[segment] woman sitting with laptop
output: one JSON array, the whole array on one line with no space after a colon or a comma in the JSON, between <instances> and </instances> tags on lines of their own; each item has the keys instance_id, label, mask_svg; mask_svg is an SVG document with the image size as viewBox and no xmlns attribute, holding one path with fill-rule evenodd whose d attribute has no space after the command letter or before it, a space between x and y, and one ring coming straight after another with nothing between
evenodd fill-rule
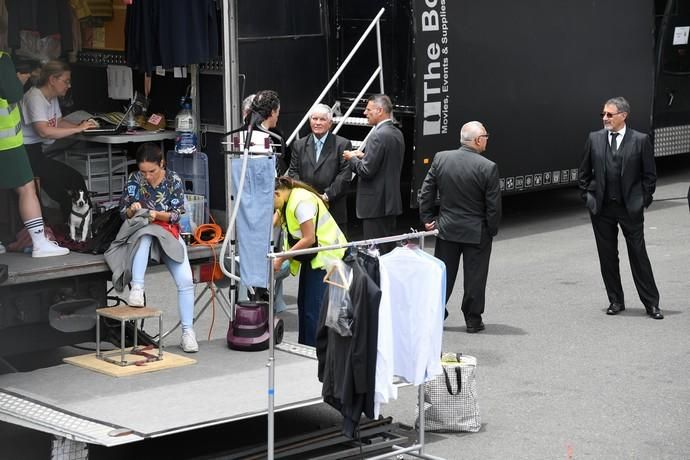
<instances>
[{"instance_id":1,"label":"woman sitting with laptop","mask_svg":"<svg viewBox=\"0 0 690 460\"><path fill-rule=\"evenodd\" d=\"M48 157L45 152L55 141L97 126L93 120L84 120L78 125L63 119L58 99L66 95L71 86L71 72L68 64L60 61L49 61L42 66L37 86L31 88L25 93L21 102L22 125L25 145L34 175L40 178L40 188L59 204L63 215L63 222L67 222L71 208L70 191L87 190L83 177L80 173L66 164Z\"/></svg>"}]
</instances>

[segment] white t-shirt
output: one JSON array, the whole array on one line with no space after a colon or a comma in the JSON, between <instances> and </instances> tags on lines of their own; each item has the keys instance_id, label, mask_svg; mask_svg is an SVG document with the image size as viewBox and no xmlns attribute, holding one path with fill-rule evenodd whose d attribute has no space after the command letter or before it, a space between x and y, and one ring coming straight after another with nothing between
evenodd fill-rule
<instances>
[{"instance_id":1,"label":"white t-shirt","mask_svg":"<svg viewBox=\"0 0 690 460\"><path fill-rule=\"evenodd\" d=\"M42 121L47 122L49 126L56 127L58 121L62 116L57 97L48 101L38 87L32 87L24 95L20 103L24 144L34 144L38 143L51 144L55 142L55 139L42 138L33 128L33 123Z\"/></svg>"},{"instance_id":2,"label":"white t-shirt","mask_svg":"<svg viewBox=\"0 0 690 460\"><path fill-rule=\"evenodd\" d=\"M302 201L295 207L295 216L298 222L301 224L315 217L317 213L317 208L315 204L309 201ZM302 233L300 229L298 229L294 232L293 236L297 238L302 238Z\"/></svg>"}]
</instances>

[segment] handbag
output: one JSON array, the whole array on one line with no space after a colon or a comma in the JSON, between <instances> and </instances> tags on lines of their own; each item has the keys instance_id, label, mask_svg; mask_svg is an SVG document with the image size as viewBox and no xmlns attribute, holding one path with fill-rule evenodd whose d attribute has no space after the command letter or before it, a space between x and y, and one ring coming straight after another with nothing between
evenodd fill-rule
<instances>
[{"instance_id":1,"label":"handbag","mask_svg":"<svg viewBox=\"0 0 690 460\"><path fill-rule=\"evenodd\" d=\"M454 353L442 353L442 373L424 384L424 415L425 431L446 432L478 432L481 427L481 420L477 400L476 375L476 367L477 361L475 357ZM418 408L416 426L419 427L419 410Z\"/></svg>"}]
</instances>

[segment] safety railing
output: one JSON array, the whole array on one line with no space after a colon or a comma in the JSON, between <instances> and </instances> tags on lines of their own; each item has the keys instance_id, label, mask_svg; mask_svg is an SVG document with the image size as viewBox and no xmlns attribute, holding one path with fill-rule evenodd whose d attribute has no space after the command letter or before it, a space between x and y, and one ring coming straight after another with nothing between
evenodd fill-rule
<instances>
[{"instance_id":1,"label":"safety railing","mask_svg":"<svg viewBox=\"0 0 690 460\"><path fill-rule=\"evenodd\" d=\"M286 142L288 146L297 138L299 132L308 120L311 109L314 105L321 103L364 42L375 28L376 32L378 66L360 92L349 107L343 118L334 129L334 133L337 133L345 120L352 112L363 95L373 83L378 75L380 88L380 92L384 94L384 84L382 66L382 50L381 43L380 20L386 8L382 8L369 25L348 55L344 60L331 79L316 99L310 108L305 114L295 129L288 138Z\"/></svg>"}]
</instances>

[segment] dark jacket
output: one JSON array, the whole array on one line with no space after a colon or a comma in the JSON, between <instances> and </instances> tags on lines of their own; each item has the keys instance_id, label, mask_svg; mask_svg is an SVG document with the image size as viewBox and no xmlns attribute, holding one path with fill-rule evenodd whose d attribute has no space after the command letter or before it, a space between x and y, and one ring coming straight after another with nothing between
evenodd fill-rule
<instances>
[{"instance_id":1,"label":"dark jacket","mask_svg":"<svg viewBox=\"0 0 690 460\"><path fill-rule=\"evenodd\" d=\"M315 159L315 149L314 136L310 134L294 142L292 146L290 165L287 174L291 177L302 181L312 186L321 194L325 193L328 197L329 212L338 223L347 222L346 194L348 190L352 175L349 163L342 157L343 151L353 149L350 141L340 136L329 133L322 148L318 162Z\"/></svg>"},{"instance_id":2,"label":"dark jacket","mask_svg":"<svg viewBox=\"0 0 690 460\"><path fill-rule=\"evenodd\" d=\"M161 259L162 252L175 262L184 262L186 247L168 231L160 225L149 224L148 209L139 209L134 216L123 223L115 239L104 255L105 260L112 272L112 283L116 291L122 292L131 280L131 273L133 258L139 246L139 238L144 235L152 235L158 243L151 246L150 258L159 263Z\"/></svg>"},{"instance_id":3,"label":"dark jacket","mask_svg":"<svg viewBox=\"0 0 690 460\"><path fill-rule=\"evenodd\" d=\"M365 268L365 262L351 255L346 257L345 262L353 269L353 276L349 291L353 309L352 336L342 336L325 325L328 306L328 295L325 296L320 315L316 341L316 349L318 361L318 379L323 383L322 394L324 401L341 412L343 416L343 434L351 438L355 435L362 413L373 419L377 347L378 313L381 292L375 281L369 274L373 267Z\"/></svg>"},{"instance_id":4,"label":"dark jacket","mask_svg":"<svg viewBox=\"0 0 690 460\"><path fill-rule=\"evenodd\" d=\"M644 209L652 203L656 184L656 169L652 145L647 135L636 131L628 127L623 138L618 147L618 154L622 156L622 163L620 179L622 198L629 215L633 217L641 215ZM586 142L584 154L579 170L579 186L582 192L582 197L591 213L597 215L600 211L604 202L606 178L606 155L608 143L608 130L603 129L590 133Z\"/></svg>"},{"instance_id":5,"label":"dark jacket","mask_svg":"<svg viewBox=\"0 0 690 460\"><path fill-rule=\"evenodd\" d=\"M364 150L365 154L361 159L355 157L349 160L351 167L358 177L358 181L356 197L356 212L358 219L402 215L402 201L400 187L400 178L405 149L404 140L401 131L390 122L385 122L377 127L370 135Z\"/></svg>"},{"instance_id":6,"label":"dark jacket","mask_svg":"<svg viewBox=\"0 0 690 460\"><path fill-rule=\"evenodd\" d=\"M499 175L497 165L472 149L463 146L457 150L439 152L435 156L421 188L419 200L420 217L423 223L429 223L435 220L440 238L447 241L470 244L480 244L482 229L486 228L491 237L497 234L501 216L501 197ZM439 216L434 217L434 205L438 193L440 200Z\"/></svg>"}]
</instances>

